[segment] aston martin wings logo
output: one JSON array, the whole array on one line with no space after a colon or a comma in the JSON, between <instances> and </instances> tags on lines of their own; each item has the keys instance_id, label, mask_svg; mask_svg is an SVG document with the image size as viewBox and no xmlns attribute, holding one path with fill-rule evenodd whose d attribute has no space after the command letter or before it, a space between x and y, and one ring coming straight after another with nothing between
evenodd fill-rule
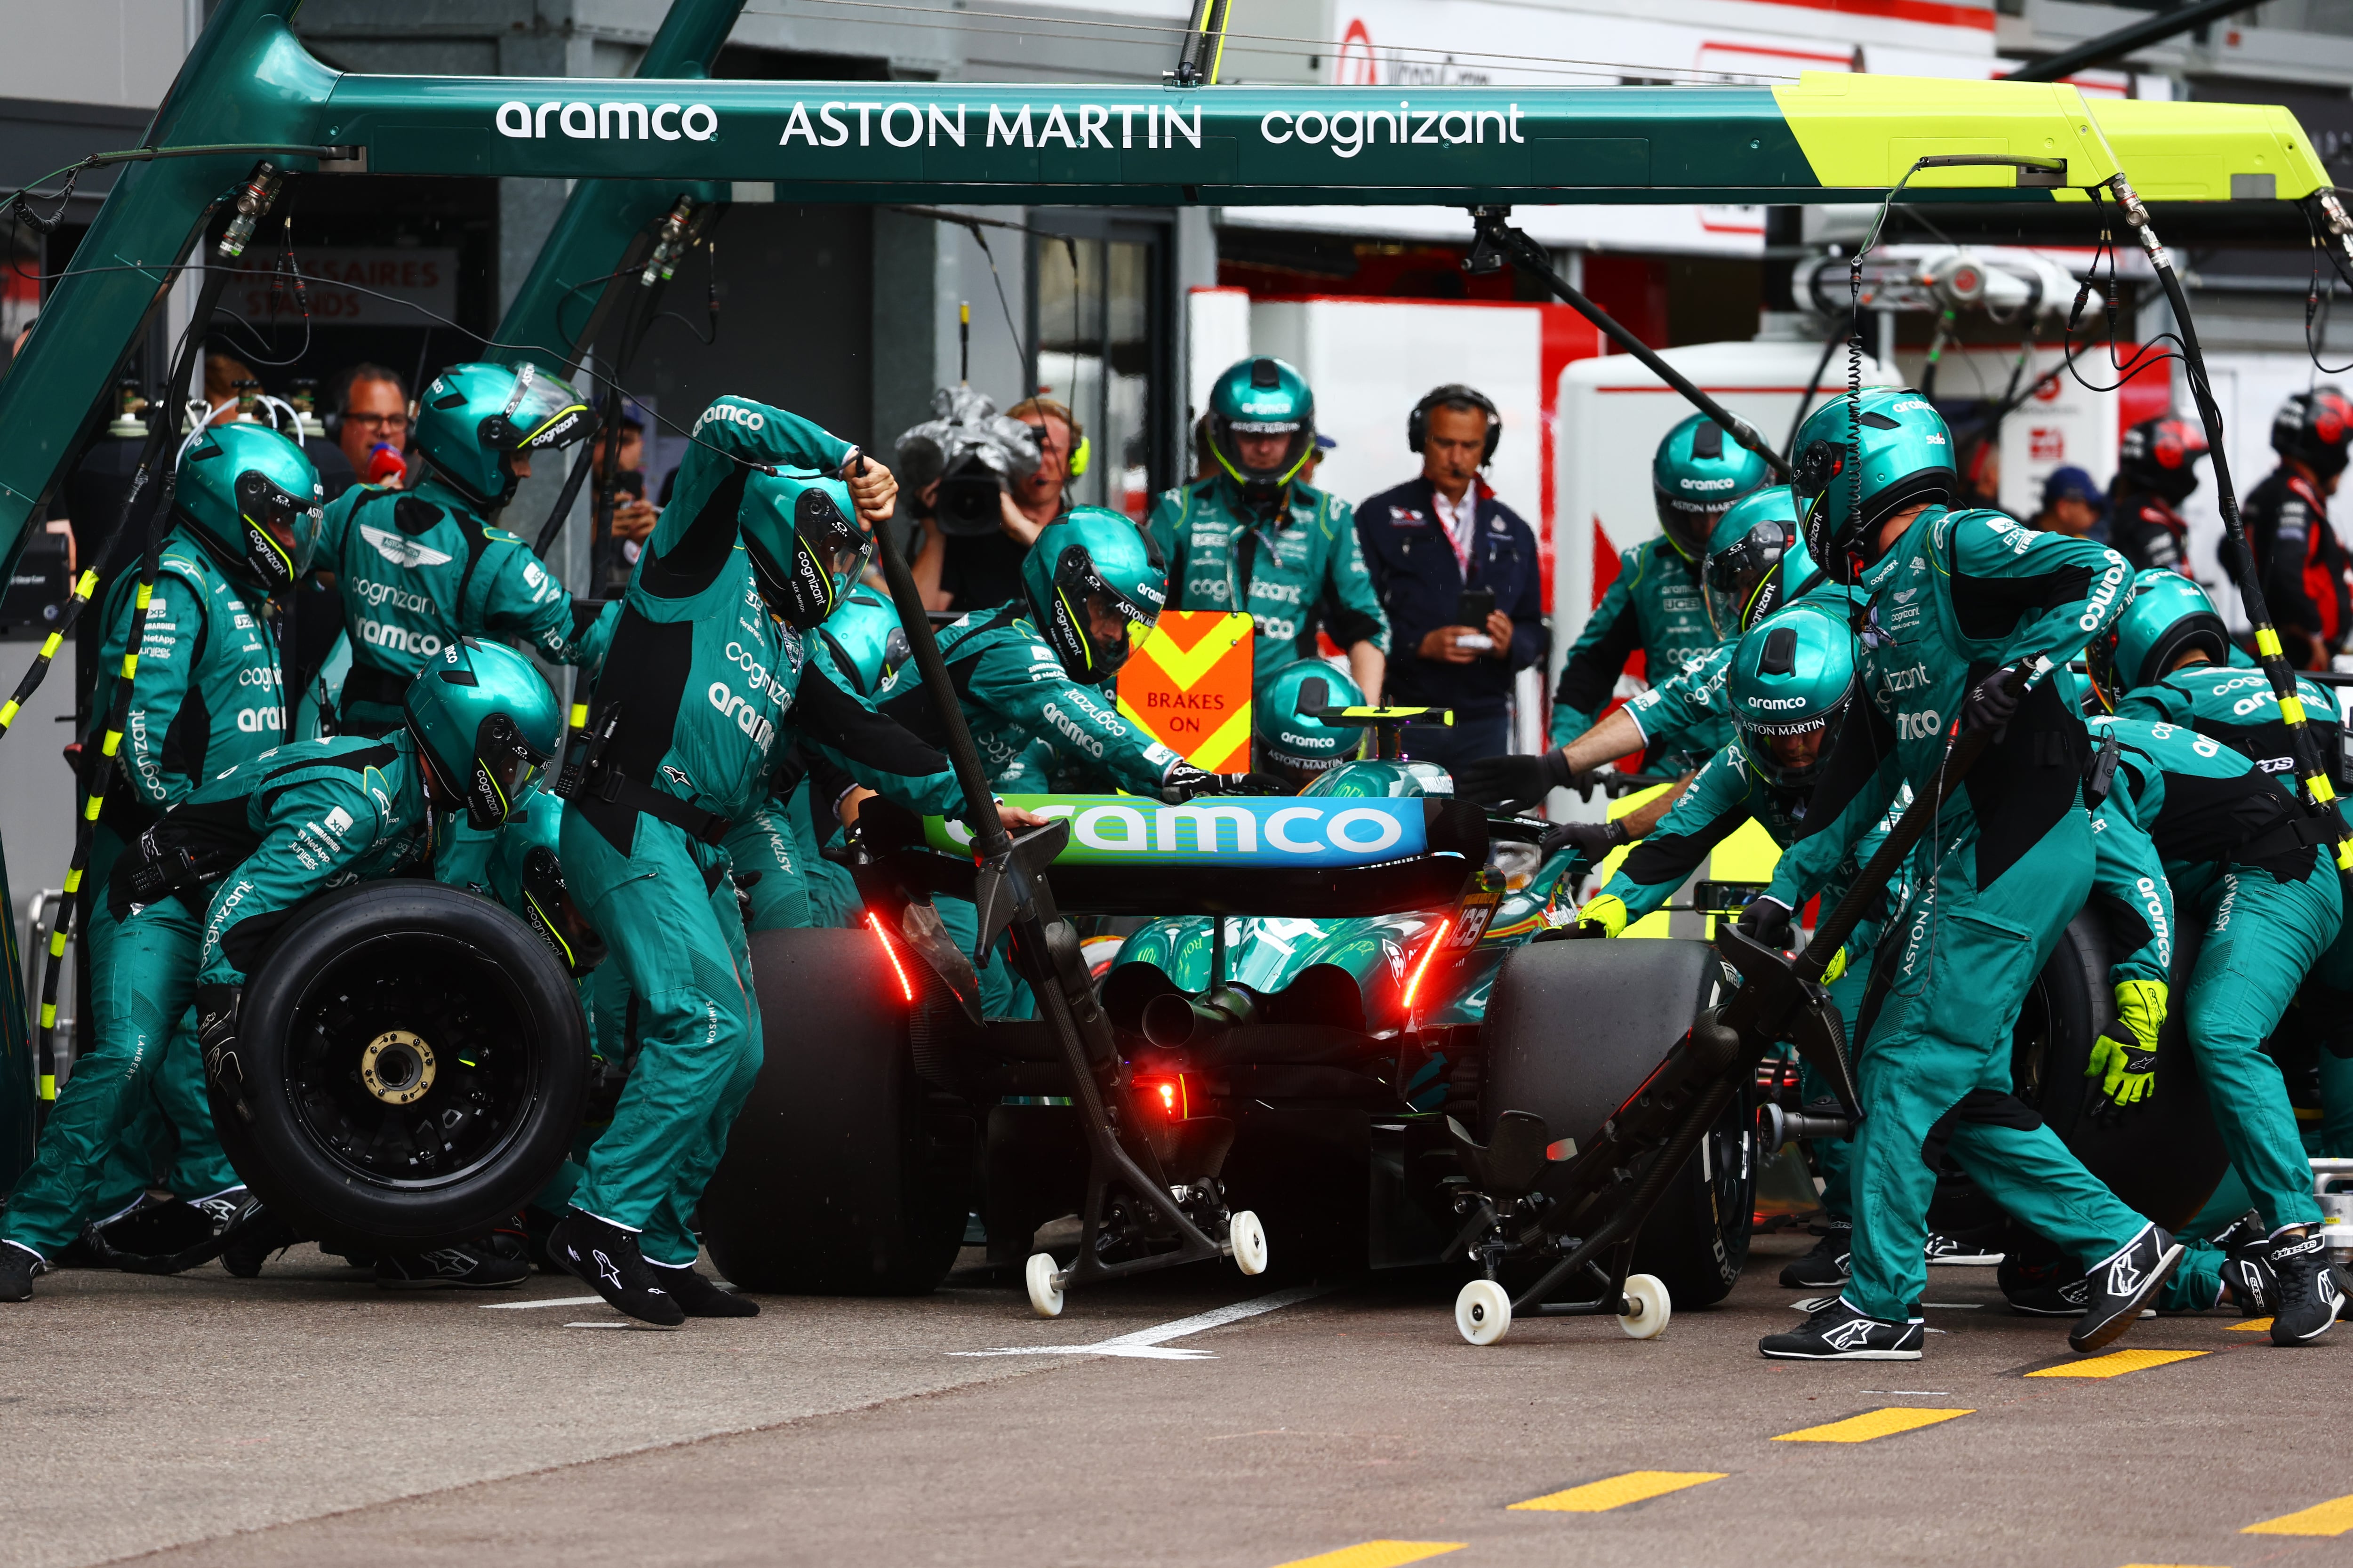
<instances>
[{"instance_id":1,"label":"aston martin wings logo","mask_svg":"<svg viewBox=\"0 0 2353 1568\"><path fill-rule=\"evenodd\" d=\"M363 524L359 530L363 539L390 563L405 568L447 564L453 559L449 553L432 549L397 533Z\"/></svg>"}]
</instances>

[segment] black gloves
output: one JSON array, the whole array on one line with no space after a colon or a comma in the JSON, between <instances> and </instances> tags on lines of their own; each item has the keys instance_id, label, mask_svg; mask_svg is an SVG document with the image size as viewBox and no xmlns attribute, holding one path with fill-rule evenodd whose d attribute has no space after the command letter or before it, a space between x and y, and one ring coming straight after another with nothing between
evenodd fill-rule
<instances>
[{"instance_id":1,"label":"black gloves","mask_svg":"<svg viewBox=\"0 0 2353 1568\"><path fill-rule=\"evenodd\" d=\"M1163 795L1175 803L1200 795L1288 795L1295 793L1287 782L1272 775L1258 773L1214 773L1180 763L1174 765L1163 780Z\"/></svg>"},{"instance_id":2,"label":"black gloves","mask_svg":"<svg viewBox=\"0 0 2353 1568\"><path fill-rule=\"evenodd\" d=\"M197 1037L207 1079L244 1111L242 1072L237 1061L237 1047L242 993L240 986L211 984L198 986L196 999Z\"/></svg>"},{"instance_id":3,"label":"black gloves","mask_svg":"<svg viewBox=\"0 0 2353 1568\"><path fill-rule=\"evenodd\" d=\"M1514 809L1538 804L1552 787L1573 787L1565 751L1555 747L1538 755L1512 754L1483 759L1465 764L1455 772L1458 795L1481 805Z\"/></svg>"},{"instance_id":4,"label":"black gloves","mask_svg":"<svg viewBox=\"0 0 2353 1568\"><path fill-rule=\"evenodd\" d=\"M1737 930L1762 945L1786 951L1791 940L1793 910L1770 897L1760 896L1745 906L1736 922Z\"/></svg>"},{"instance_id":5,"label":"black gloves","mask_svg":"<svg viewBox=\"0 0 2353 1568\"><path fill-rule=\"evenodd\" d=\"M1604 823L1577 822L1561 825L1549 830L1540 842L1541 851L1546 858L1566 848L1574 848L1588 865L1597 865L1614 848L1630 841L1630 836L1620 822L1612 821Z\"/></svg>"},{"instance_id":6,"label":"black gloves","mask_svg":"<svg viewBox=\"0 0 2353 1568\"><path fill-rule=\"evenodd\" d=\"M2023 681L2014 668L2004 665L1990 672L1967 693L1961 708L1967 728L1997 730L2005 725L2016 712L2023 695Z\"/></svg>"}]
</instances>

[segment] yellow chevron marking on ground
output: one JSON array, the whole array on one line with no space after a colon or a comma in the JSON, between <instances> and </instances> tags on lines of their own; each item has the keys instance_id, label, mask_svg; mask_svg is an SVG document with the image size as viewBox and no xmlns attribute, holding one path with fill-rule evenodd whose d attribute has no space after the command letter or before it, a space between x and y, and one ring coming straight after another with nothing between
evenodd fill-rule
<instances>
[{"instance_id":1,"label":"yellow chevron marking on ground","mask_svg":"<svg viewBox=\"0 0 2353 1568\"><path fill-rule=\"evenodd\" d=\"M1278 1568L1395 1568L1461 1549L1468 1543L1379 1540L1367 1542L1283 1564Z\"/></svg>"},{"instance_id":2,"label":"yellow chevron marking on ground","mask_svg":"<svg viewBox=\"0 0 2353 1568\"><path fill-rule=\"evenodd\" d=\"M2242 1533L2335 1537L2353 1530L2353 1493L2306 1509L2246 1527Z\"/></svg>"},{"instance_id":3,"label":"yellow chevron marking on ground","mask_svg":"<svg viewBox=\"0 0 2353 1568\"><path fill-rule=\"evenodd\" d=\"M1723 1479L1725 1473L1637 1470L1510 1505L1512 1510L1591 1512L1605 1511Z\"/></svg>"},{"instance_id":4,"label":"yellow chevron marking on ground","mask_svg":"<svg viewBox=\"0 0 2353 1568\"><path fill-rule=\"evenodd\" d=\"M2129 1349L2031 1372L2028 1377L2086 1378L2108 1378L2196 1358L2211 1353L2203 1351Z\"/></svg>"},{"instance_id":5,"label":"yellow chevron marking on ground","mask_svg":"<svg viewBox=\"0 0 2353 1568\"><path fill-rule=\"evenodd\" d=\"M1866 1442L1936 1425L1975 1412L1971 1409L1906 1407L1886 1407L1838 1421L1776 1436L1774 1441L1851 1443Z\"/></svg>"},{"instance_id":6,"label":"yellow chevron marking on ground","mask_svg":"<svg viewBox=\"0 0 2353 1568\"><path fill-rule=\"evenodd\" d=\"M2272 1327L2273 1318L2263 1317L2227 1325L2226 1331L2266 1331Z\"/></svg>"}]
</instances>

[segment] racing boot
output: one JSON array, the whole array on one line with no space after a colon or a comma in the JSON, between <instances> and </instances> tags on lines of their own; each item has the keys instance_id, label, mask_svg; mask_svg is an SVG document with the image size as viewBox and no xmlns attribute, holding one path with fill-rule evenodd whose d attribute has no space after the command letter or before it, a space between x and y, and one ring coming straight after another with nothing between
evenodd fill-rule
<instances>
[{"instance_id":1,"label":"racing boot","mask_svg":"<svg viewBox=\"0 0 2353 1568\"><path fill-rule=\"evenodd\" d=\"M1767 1336L1759 1342L1759 1353L1767 1359L1823 1360L1915 1361L1921 1359L1926 1327L1920 1319L1897 1323L1869 1317L1848 1305L1842 1298L1835 1298L1812 1314L1801 1327L1791 1331Z\"/></svg>"},{"instance_id":2,"label":"racing boot","mask_svg":"<svg viewBox=\"0 0 2353 1568\"><path fill-rule=\"evenodd\" d=\"M2010 1260L2002 1265L1997 1279L2011 1310L2019 1315L2079 1318L2090 1304L2091 1293L2090 1277L2076 1274L2063 1265L2047 1263L2037 1265Z\"/></svg>"},{"instance_id":3,"label":"racing boot","mask_svg":"<svg viewBox=\"0 0 2353 1568\"><path fill-rule=\"evenodd\" d=\"M2224 1300L2244 1318L2274 1315L2278 1306L2278 1280L2268 1261L2269 1241L2259 1230L2251 1239L2242 1233L2246 1221L2237 1222L2216 1241L2221 1245L2228 1237L2227 1256L2220 1269Z\"/></svg>"},{"instance_id":4,"label":"racing boot","mask_svg":"<svg viewBox=\"0 0 2353 1568\"><path fill-rule=\"evenodd\" d=\"M1930 1265L1969 1266L1999 1266L2004 1259L2006 1254L1932 1231L1927 1237L1925 1249L1925 1261Z\"/></svg>"},{"instance_id":5,"label":"racing boot","mask_svg":"<svg viewBox=\"0 0 2353 1568\"><path fill-rule=\"evenodd\" d=\"M296 1244L300 1239L291 1226L257 1199L248 1198L221 1235L221 1261L225 1269L235 1278L247 1279L257 1278L269 1258Z\"/></svg>"},{"instance_id":6,"label":"racing boot","mask_svg":"<svg viewBox=\"0 0 2353 1568\"><path fill-rule=\"evenodd\" d=\"M685 1321L686 1313L666 1288L663 1274L642 1258L636 1234L576 1209L570 1209L548 1237L548 1251L623 1314L658 1327L673 1328Z\"/></svg>"},{"instance_id":7,"label":"racing boot","mask_svg":"<svg viewBox=\"0 0 2353 1568\"><path fill-rule=\"evenodd\" d=\"M2069 1347L2081 1354L2099 1350L2122 1336L2154 1300L2183 1254L2183 1247L2166 1231L2152 1222L2124 1247L2088 1270L2090 1289L2084 1315L2068 1336Z\"/></svg>"},{"instance_id":8,"label":"racing boot","mask_svg":"<svg viewBox=\"0 0 2353 1568\"><path fill-rule=\"evenodd\" d=\"M38 1251L14 1242L0 1241L0 1302L22 1302L33 1297L32 1280L48 1268L46 1260Z\"/></svg>"},{"instance_id":9,"label":"racing boot","mask_svg":"<svg viewBox=\"0 0 2353 1568\"><path fill-rule=\"evenodd\" d=\"M687 1318L746 1318L758 1315L759 1305L723 1289L697 1271L691 1265L671 1266L647 1261L656 1279L670 1294Z\"/></svg>"},{"instance_id":10,"label":"racing boot","mask_svg":"<svg viewBox=\"0 0 2353 1568\"><path fill-rule=\"evenodd\" d=\"M2275 1280L2274 1310L2270 1332L2274 1345L2284 1347L2312 1343L2333 1326L2345 1306L2345 1297L2336 1271L2329 1264L2323 1233L2318 1226L2283 1227L2269 1242L2265 1260Z\"/></svg>"},{"instance_id":11,"label":"racing boot","mask_svg":"<svg viewBox=\"0 0 2353 1568\"><path fill-rule=\"evenodd\" d=\"M1791 1289L1839 1289L1850 1280L1852 1232L1852 1221L1841 1217L1830 1220L1822 1228L1820 1238L1810 1252L1786 1265L1779 1274L1779 1285Z\"/></svg>"},{"instance_id":12,"label":"racing boot","mask_svg":"<svg viewBox=\"0 0 2353 1568\"><path fill-rule=\"evenodd\" d=\"M530 1278L530 1267L518 1258L504 1257L485 1239L417 1252L379 1254L375 1262L375 1282L381 1289L408 1289L447 1288L470 1289L501 1289L516 1285Z\"/></svg>"}]
</instances>

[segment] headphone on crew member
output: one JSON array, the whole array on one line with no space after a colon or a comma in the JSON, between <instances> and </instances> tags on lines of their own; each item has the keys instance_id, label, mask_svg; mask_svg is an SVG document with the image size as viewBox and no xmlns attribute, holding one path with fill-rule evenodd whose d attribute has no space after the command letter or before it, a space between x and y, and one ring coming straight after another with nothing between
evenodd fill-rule
<instances>
[{"instance_id":1,"label":"headphone on crew member","mask_svg":"<svg viewBox=\"0 0 2353 1568\"><path fill-rule=\"evenodd\" d=\"M1433 389L1420 399L1409 413L1407 434L1409 450L1418 455L1423 452L1427 436L1429 414L1433 408L1452 404L1468 404L1483 411L1487 419L1484 446L1480 463L1482 468L1491 463L1499 444L1502 426L1501 414L1491 399L1477 390L1463 384L1446 384Z\"/></svg>"}]
</instances>

